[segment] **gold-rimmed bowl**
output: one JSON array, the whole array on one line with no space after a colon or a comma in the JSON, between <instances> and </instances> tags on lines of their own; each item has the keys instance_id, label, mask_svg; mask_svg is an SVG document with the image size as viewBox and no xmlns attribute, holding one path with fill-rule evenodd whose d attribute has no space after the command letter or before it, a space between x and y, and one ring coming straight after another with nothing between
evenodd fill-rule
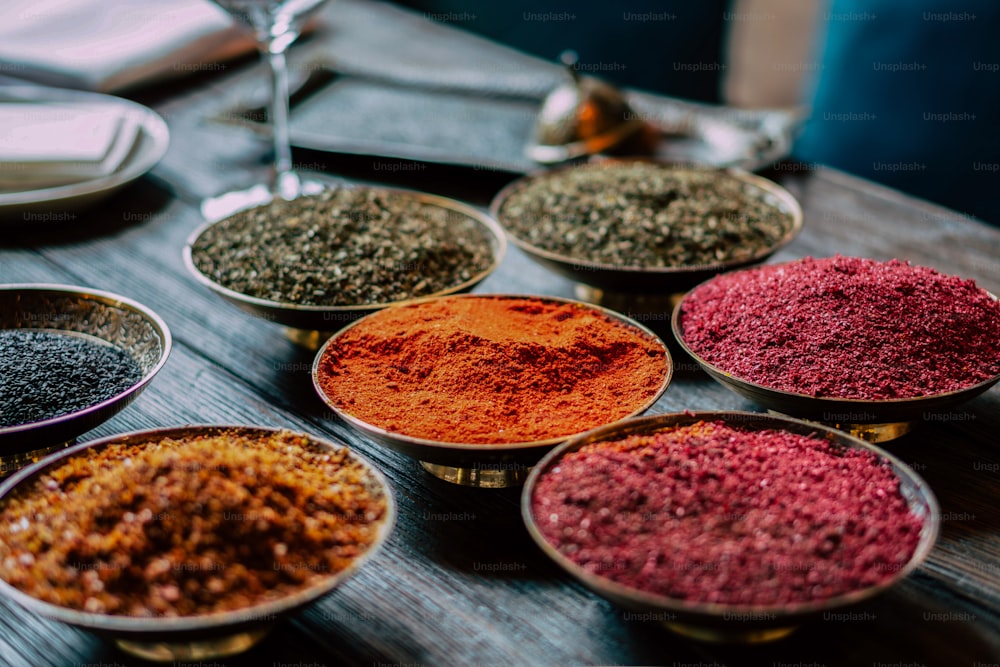
<instances>
[{"instance_id":1,"label":"gold-rimmed bowl","mask_svg":"<svg viewBox=\"0 0 1000 667\"><path fill-rule=\"evenodd\" d=\"M777 415L785 415L828 425L873 443L887 442L901 437L912 431L915 426L930 415L953 408L985 392L1000 381L1000 374L986 380L959 390L908 398L890 399L860 399L821 397L771 388L739 377L707 361L689 347L683 336L683 298L674 309L671 320L673 335L683 352L691 356L706 373L723 386Z\"/></svg>"},{"instance_id":2,"label":"gold-rimmed bowl","mask_svg":"<svg viewBox=\"0 0 1000 667\"><path fill-rule=\"evenodd\" d=\"M330 338L319 351L314 361L312 374L315 391L337 417L375 442L421 462L423 468L438 478L461 485L488 488L501 488L523 484L531 468L548 450L575 434L566 434L533 441L485 444L433 440L391 431L365 421L349 412L326 393L320 379L323 360L328 354L335 354L341 338L354 327L363 327L364 319L350 325ZM663 352L664 365L654 392L635 403L627 414L614 421L642 414L656 403L669 384L673 373L673 364L667 347L659 337L647 328L618 313L602 307L558 297L505 294L471 294L421 300L392 308L418 307L422 304L443 299L530 299L559 304L568 304L600 314L651 342ZM396 400L399 393L386 391L386 400ZM441 359L439 363L447 363L447 359Z\"/></svg>"},{"instance_id":3,"label":"gold-rimmed bowl","mask_svg":"<svg viewBox=\"0 0 1000 667\"><path fill-rule=\"evenodd\" d=\"M800 204L785 188L763 177L735 168L724 169L664 162L640 158L630 159L614 158L534 172L514 181L500 191L491 202L490 212L505 230L511 242L536 262L577 283L576 293L579 298L611 307L622 312L669 313L680 294L715 274L761 263L796 237L802 229L803 216ZM505 209L511 198L530 186L562 178L569 171L578 169L611 170L637 164L647 164L660 168L682 172L710 172L739 183L745 193L762 202L784 221L783 233L775 243L752 254L711 264L653 267L606 264L546 250L531 243L511 228Z\"/></svg>"},{"instance_id":4,"label":"gold-rimmed bowl","mask_svg":"<svg viewBox=\"0 0 1000 667\"><path fill-rule=\"evenodd\" d=\"M825 614L851 608L885 592L913 572L925 561L937 538L941 521L939 505L928 484L902 461L874 445L840 431L810 422L760 413L733 411L706 411L665 414L639 418L597 429L572 439L545 456L530 474L522 492L522 516L529 534L540 548L556 565L595 593L623 608L643 613L644 617L659 620L675 633L703 641L731 643L760 643L782 639L801 625ZM823 439L839 448L856 448L874 453L900 480L900 493L922 525L919 540L909 560L880 583L833 597L814 601L779 605L738 605L688 601L646 592L623 585L588 571L563 554L543 536L531 505L538 482L568 454L590 444L618 440L633 435L648 435L662 430L694 424L701 421L721 421L729 426L750 430L773 429Z\"/></svg>"},{"instance_id":5,"label":"gold-rimmed bowl","mask_svg":"<svg viewBox=\"0 0 1000 667\"><path fill-rule=\"evenodd\" d=\"M183 252L184 264L197 281L234 306L250 315L285 326L288 337L295 342L310 349L316 349L333 333L361 317L391 305L409 302L412 298L389 302L333 306L307 305L276 301L247 295L225 287L198 269L193 254L196 242L210 227L227 222L228 218L206 222L190 234ZM488 215L472 207L448 198L407 190L384 188L350 187L355 192L383 192L394 196L410 198L424 206L446 210L453 220L456 234L478 234L489 245L491 258L487 266L479 267L471 278L432 293L414 298L422 298L469 292L494 271L502 260L506 250L506 238L496 221ZM329 268L334 269L336 264L332 259Z\"/></svg>"},{"instance_id":6,"label":"gold-rimmed bowl","mask_svg":"<svg viewBox=\"0 0 1000 667\"><path fill-rule=\"evenodd\" d=\"M341 444L308 434L294 433L306 437L311 445L327 450L346 450L352 459L365 467L371 488L385 499L386 511L380 522L377 539L346 568L291 594L236 610L201 615L148 617L91 613L57 605L31 596L0 578L0 594L38 615L106 637L126 652L146 660L175 662L205 660L233 655L247 650L263 639L279 621L297 612L331 592L356 572L380 550L392 531L396 515L395 502L388 482L371 462ZM254 426L193 425L155 429L117 435L74 446L19 472L0 485L0 507L8 496L78 454L116 444L140 446L168 438L180 439L203 435L232 433L254 437L280 433L283 429Z\"/></svg>"},{"instance_id":7,"label":"gold-rimmed bowl","mask_svg":"<svg viewBox=\"0 0 1000 667\"><path fill-rule=\"evenodd\" d=\"M126 352L139 366L142 376L139 381L112 397L83 409L39 421L0 428L0 477L34 461L74 441L76 437L106 421L130 404L148 385L166 362L172 346L172 339L167 325L153 310L131 299L108 292L84 287L50 284L0 284L0 330L19 329L67 333L91 338Z\"/></svg>"}]
</instances>

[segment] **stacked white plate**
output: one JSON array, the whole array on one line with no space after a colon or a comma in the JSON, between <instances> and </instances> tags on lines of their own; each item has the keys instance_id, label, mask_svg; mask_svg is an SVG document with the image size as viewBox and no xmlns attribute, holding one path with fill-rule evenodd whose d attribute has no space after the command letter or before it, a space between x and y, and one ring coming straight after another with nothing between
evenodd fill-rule
<instances>
[{"instance_id":1,"label":"stacked white plate","mask_svg":"<svg viewBox=\"0 0 1000 667\"><path fill-rule=\"evenodd\" d=\"M0 87L0 220L29 224L60 221L71 212L111 194L147 172L163 157L169 144L169 132L163 119L148 108L126 100L101 94L31 86Z\"/></svg>"}]
</instances>

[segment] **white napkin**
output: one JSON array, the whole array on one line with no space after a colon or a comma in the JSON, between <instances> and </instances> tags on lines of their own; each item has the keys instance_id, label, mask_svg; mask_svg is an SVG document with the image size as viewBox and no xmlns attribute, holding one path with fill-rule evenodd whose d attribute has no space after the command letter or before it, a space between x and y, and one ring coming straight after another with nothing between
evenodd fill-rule
<instances>
[{"instance_id":1,"label":"white napkin","mask_svg":"<svg viewBox=\"0 0 1000 667\"><path fill-rule=\"evenodd\" d=\"M27 190L68 184L103 177L114 173L132 152L138 137L139 121L125 109L111 104L79 104L13 102L0 104L0 189Z\"/></svg>"},{"instance_id":2,"label":"white napkin","mask_svg":"<svg viewBox=\"0 0 1000 667\"><path fill-rule=\"evenodd\" d=\"M0 71L12 76L57 86L100 91L114 91L140 83L221 67L215 63L255 49L254 42L248 31L236 25L226 12L207 0L0 0Z\"/></svg>"}]
</instances>

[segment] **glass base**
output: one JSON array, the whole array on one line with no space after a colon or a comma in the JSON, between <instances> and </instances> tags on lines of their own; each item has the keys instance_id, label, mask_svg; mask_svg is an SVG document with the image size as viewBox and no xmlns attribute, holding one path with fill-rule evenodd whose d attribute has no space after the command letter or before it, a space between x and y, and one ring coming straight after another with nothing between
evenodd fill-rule
<instances>
[{"instance_id":1,"label":"glass base","mask_svg":"<svg viewBox=\"0 0 1000 667\"><path fill-rule=\"evenodd\" d=\"M797 629L796 627L761 628L743 629L698 626L671 622L667 622L663 624L669 629L677 634L704 642L719 643L748 644L757 644L775 641L785 638Z\"/></svg>"},{"instance_id":2,"label":"glass base","mask_svg":"<svg viewBox=\"0 0 1000 667\"><path fill-rule=\"evenodd\" d=\"M201 205L201 212L204 219L209 222L221 220L240 211L263 205L273 201L275 194L270 186L264 184L259 184L243 190L229 192L204 200ZM279 184L279 190L285 199L293 199L297 196L317 194L332 186L311 180L299 180L295 174L286 174L287 179Z\"/></svg>"},{"instance_id":3,"label":"glass base","mask_svg":"<svg viewBox=\"0 0 1000 667\"><path fill-rule=\"evenodd\" d=\"M505 488L523 485L533 467L518 464L484 464L480 467L470 468L455 467L442 465L421 461L421 465L429 472L440 479L459 485L482 488Z\"/></svg>"},{"instance_id":4,"label":"glass base","mask_svg":"<svg viewBox=\"0 0 1000 667\"><path fill-rule=\"evenodd\" d=\"M26 452L0 455L0 479L40 460L46 456L76 443L76 438L52 446Z\"/></svg>"},{"instance_id":5,"label":"glass base","mask_svg":"<svg viewBox=\"0 0 1000 667\"><path fill-rule=\"evenodd\" d=\"M195 641L179 642L148 642L119 639L115 640L116 645L124 652L147 661L162 662L192 662L227 657L241 653L253 647L270 632L271 626L222 637Z\"/></svg>"}]
</instances>

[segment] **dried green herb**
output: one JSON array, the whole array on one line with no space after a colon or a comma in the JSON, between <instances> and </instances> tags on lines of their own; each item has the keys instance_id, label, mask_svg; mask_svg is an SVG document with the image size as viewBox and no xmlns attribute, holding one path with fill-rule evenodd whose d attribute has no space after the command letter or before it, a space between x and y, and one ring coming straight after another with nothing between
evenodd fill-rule
<instances>
[{"instance_id":1,"label":"dried green herb","mask_svg":"<svg viewBox=\"0 0 1000 667\"><path fill-rule=\"evenodd\" d=\"M792 215L777 208L764 192L724 172L706 169L683 169L646 162L593 163L535 178L508 197L499 210L500 220L515 237L539 249L578 260L608 265L654 268L706 265L749 259L776 245L792 227Z\"/></svg>"},{"instance_id":2,"label":"dried green herb","mask_svg":"<svg viewBox=\"0 0 1000 667\"><path fill-rule=\"evenodd\" d=\"M289 201L281 200L236 214L208 228L193 245L192 258L199 271L222 286L242 294L283 303L320 306L339 306L377 304L429 295L464 283L487 269L492 262L491 239L478 222L458 212L431 204L405 194L374 189L338 189Z\"/></svg>"}]
</instances>

